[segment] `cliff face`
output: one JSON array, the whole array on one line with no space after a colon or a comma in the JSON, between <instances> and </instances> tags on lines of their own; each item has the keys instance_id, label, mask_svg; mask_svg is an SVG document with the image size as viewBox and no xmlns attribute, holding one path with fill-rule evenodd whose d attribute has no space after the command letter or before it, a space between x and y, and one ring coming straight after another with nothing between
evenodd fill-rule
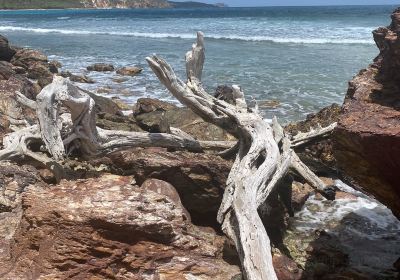
<instances>
[{"instance_id":1,"label":"cliff face","mask_svg":"<svg viewBox=\"0 0 400 280\"><path fill-rule=\"evenodd\" d=\"M373 32L375 41L380 51L379 55L367 69L361 71L349 84L348 92L342 108L342 113L337 130L335 132L335 154L339 167L358 185L367 192L372 194L391 209L397 217L400 217L400 81L400 9L396 9L392 15L392 22L390 26L379 28Z\"/></svg>"}]
</instances>

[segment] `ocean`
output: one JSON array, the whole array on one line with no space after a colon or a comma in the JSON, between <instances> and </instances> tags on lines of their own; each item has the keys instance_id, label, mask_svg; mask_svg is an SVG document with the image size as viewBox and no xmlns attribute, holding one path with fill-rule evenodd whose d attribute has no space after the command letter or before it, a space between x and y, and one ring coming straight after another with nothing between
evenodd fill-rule
<instances>
[{"instance_id":1,"label":"ocean","mask_svg":"<svg viewBox=\"0 0 400 280\"><path fill-rule=\"evenodd\" d=\"M199 9L73 10L36 10L0 11L0 33L8 37L12 44L41 50L52 59L60 61L63 65L62 69L77 74L86 74L95 80L96 84L78 84L85 88L110 97L117 96L131 105L140 97L151 97L176 102L158 81L145 62L145 57L155 53L166 59L184 79L184 54L191 46L198 30L203 31L206 37L206 61L203 80L205 87L211 92L220 84L240 84L248 98L252 96L262 104L262 112L266 119L276 115L283 123L300 119L332 103L342 103L347 89L347 83L361 69L366 67L378 53L371 32L378 27L388 25L393 6L333 6L329 7L278 7ZM144 72L123 82L115 73L86 72L86 66L97 62L111 63L116 66L136 65L144 68Z\"/></svg>"}]
</instances>

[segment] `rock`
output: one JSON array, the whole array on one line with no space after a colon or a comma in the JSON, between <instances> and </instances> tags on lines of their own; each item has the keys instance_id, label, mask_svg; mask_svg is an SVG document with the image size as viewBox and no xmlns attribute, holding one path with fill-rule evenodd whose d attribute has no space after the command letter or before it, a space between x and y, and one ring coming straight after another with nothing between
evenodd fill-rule
<instances>
[{"instance_id":1,"label":"rock","mask_svg":"<svg viewBox=\"0 0 400 280\"><path fill-rule=\"evenodd\" d=\"M219 99L231 104L235 104L235 98L233 94L233 88L229 86L225 85L219 85L216 89L214 95L215 98Z\"/></svg>"},{"instance_id":2,"label":"rock","mask_svg":"<svg viewBox=\"0 0 400 280\"><path fill-rule=\"evenodd\" d=\"M40 62L36 62L38 63L32 63L27 70L28 70L28 78L37 80L42 78L51 77L54 75L52 74L54 73L50 72L48 65L44 64Z\"/></svg>"},{"instance_id":3,"label":"rock","mask_svg":"<svg viewBox=\"0 0 400 280\"><path fill-rule=\"evenodd\" d=\"M73 74L69 71L62 71L58 74L64 78L68 78L72 76Z\"/></svg>"},{"instance_id":4,"label":"rock","mask_svg":"<svg viewBox=\"0 0 400 280\"><path fill-rule=\"evenodd\" d=\"M85 75L77 75L71 74L69 77L69 79L73 82L84 83L88 83L92 84L96 82L91 78Z\"/></svg>"},{"instance_id":5,"label":"rock","mask_svg":"<svg viewBox=\"0 0 400 280\"><path fill-rule=\"evenodd\" d=\"M235 138L222 129L203 120L189 109L187 108L176 108L166 111L158 110L147 113L140 114L135 117L140 126L146 131L155 132L168 132L169 127L173 127L178 128L189 134L198 140L211 141L235 141Z\"/></svg>"},{"instance_id":6,"label":"rock","mask_svg":"<svg viewBox=\"0 0 400 280\"><path fill-rule=\"evenodd\" d=\"M33 110L24 106L17 101L16 91L20 92L29 98L34 99L36 95L33 84L27 80L23 80L27 78L14 76L7 80L0 80L0 96L1 100L0 113L7 116L12 119L16 120L25 121L29 124L33 124L37 121L36 112Z\"/></svg>"},{"instance_id":7,"label":"rock","mask_svg":"<svg viewBox=\"0 0 400 280\"><path fill-rule=\"evenodd\" d=\"M49 188L29 187L23 198L23 212L21 224L13 239L9 262L0 266L0 273L4 279L28 279L26 275L32 275L45 279L188 279L194 277L198 279L230 279L241 273L237 266L226 263L221 257L222 245L225 239L200 229L184 221L182 210L178 207L166 196L151 191L147 191L135 185L133 177L121 177L113 175L104 175L98 178L76 181L62 181L59 185Z\"/></svg>"},{"instance_id":8,"label":"rock","mask_svg":"<svg viewBox=\"0 0 400 280\"><path fill-rule=\"evenodd\" d=\"M193 222L198 225L218 225L216 221L216 217L222 198L226 182L232 163L214 155L202 154L197 154L183 151L169 152L165 149L159 148L136 148L125 151L117 152L113 153L105 158L97 160L110 166L114 173L125 175L134 175L138 183L141 184L149 178L153 178L165 181L174 186L178 192L184 206L188 210L191 215ZM94 161L94 164L100 165Z\"/></svg>"},{"instance_id":9,"label":"rock","mask_svg":"<svg viewBox=\"0 0 400 280\"><path fill-rule=\"evenodd\" d=\"M292 185L292 206L295 212L296 211L300 211L303 207L308 198L314 193L314 189L308 184L307 183L303 184L299 182L294 181Z\"/></svg>"},{"instance_id":10,"label":"rock","mask_svg":"<svg viewBox=\"0 0 400 280\"><path fill-rule=\"evenodd\" d=\"M375 196L379 200L390 208L396 216L400 218L400 171L400 96L399 92L400 70L400 38L397 34L400 22L400 8L393 12L391 25L387 28L380 28L374 31L374 38L380 51L379 55L367 69L363 70L349 83L349 88L342 109L338 126L334 133L335 145L335 157L340 168L352 184Z\"/></svg>"},{"instance_id":11,"label":"rock","mask_svg":"<svg viewBox=\"0 0 400 280\"><path fill-rule=\"evenodd\" d=\"M28 49L19 49L14 56L11 61L12 64L16 66L23 67L24 69L28 69L32 64L42 63L43 64L47 64L48 60L47 56L46 56L42 53L40 51Z\"/></svg>"},{"instance_id":12,"label":"rock","mask_svg":"<svg viewBox=\"0 0 400 280\"><path fill-rule=\"evenodd\" d=\"M143 69L135 66L127 66L125 67L120 68L115 72L118 74L124 76L135 76L141 73Z\"/></svg>"},{"instance_id":13,"label":"rock","mask_svg":"<svg viewBox=\"0 0 400 280\"><path fill-rule=\"evenodd\" d=\"M113 79L112 77L112 81L116 83L123 83L129 80L129 78L127 77L114 77Z\"/></svg>"},{"instance_id":14,"label":"rock","mask_svg":"<svg viewBox=\"0 0 400 280\"><path fill-rule=\"evenodd\" d=\"M315 141L299 147L295 148L295 150L304 163L312 169L316 173L328 175L333 175L337 173L336 168L336 161L333 152L333 145L332 136L318 141ZM339 105L333 104L323 109L315 114L309 114L305 121L300 121L296 123L291 123L285 127L285 130L292 135L296 135L300 132L308 132L312 128L317 128L319 125L323 127L329 126L331 124L338 121L341 109Z\"/></svg>"},{"instance_id":15,"label":"rock","mask_svg":"<svg viewBox=\"0 0 400 280\"><path fill-rule=\"evenodd\" d=\"M97 95L91 92L81 89L83 91L89 95L95 102L95 106L97 114L98 113L106 113L112 115L122 115L122 114L118 105L109 98Z\"/></svg>"},{"instance_id":16,"label":"rock","mask_svg":"<svg viewBox=\"0 0 400 280\"><path fill-rule=\"evenodd\" d=\"M278 253L274 253L273 256L273 263L275 271L279 280L298 280L302 279L302 274L303 272L292 259L282 254Z\"/></svg>"},{"instance_id":17,"label":"rock","mask_svg":"<svg viewBox=\"0 0 400 280\"><path fill-rule=\"evenodd\" d=\"M49 76L44 76L40 78L39 77L38 84L42 89L46 86L52 83L53 79L53 75Z\"/></svg>"},{"instance_id":18,"label":"rock","mask_svg":"<svg viewBox=\"0 0 400 280\"><path fill-rule=\"evenodd\" d=\"M161 180L155 179L147 179L141 186L142 189L155 192L159 194L163 195L167 197L174 203L175 203L175 206L181 208L182 211L184 215L184 218L189 221L191 220L189 212L186 210L182 204L180 197L176 189L169 183Z\"/></svg>"},{"instance_id":19,"label":"rock","mask_svg":"<svg viewBox=\"0 0 400 280\"><path fill-rule=\"evenodd\" d=\"M87 69L89 71L106 72L110 71L114 71L115 69L113 65L112 64L100 63L95 63L95 64L88 66Z\"/></svg>"},{"instance_id":20,"label":"rock","mask_svg":"<svg viewBox=\"0 0 400 280\"><path fill-rule=\"evenodd\" d=\"M43 186L45 185L40 178L38 171L34 167L27 165L18 165L4 161L0 161L0 212L9 212L21 205L21 196L27 187L33 184Z\"/></svg>"},{"instance_id":21,"label":"rock","mask_svg":"<svg viewBox=\"0 0 400 280\"><path fill-rule=\"evenodd\" d=\"M133 114L136 116L144 113L148 113L156 111L165 111L172 110L177 108L177 106L173 105L173 104L156 99L148 98L139 98L133 108Z\"/></svg>"},{"instance_id":22,"label":"rock","mask_svg":"<svg viewBox=\"0 0 400 280\"><path fill-rule=\"evenodd\" d=\"M62 67L62 65L59 61L55 60L53 60L48 63L49 67L49 69L52 73L56 74L58 73L58 69Z\"/></svg>"},{"instance_id":23,"label":"rock","mask_svg":"<svg viewBox=\"0 0 400 280\"><path fill-rule=\"evenodd\" d=\"M15 54L16 53L15 50L10 47L8 39L3 36L0 35L0 60L9 62Z\"/></svg>"},{"instance_id":24,"label":"rock","mask_svg":"<svg viewBox=\"0 0 400 280\"><path fill-rule=\"evenodd\" d=\"M130 106L119 98L120 97L112 97L113 102L122 110L127 111L130 109Z\"/></svg>"},{"instance_id":25,"label":"rock","mask_svg":"<svg viewBox=\"0 0 400 280\"><path fill-rule=\"evenodd\" d=\"M134 118L128 116L120 115L114 115L106 113L99 113L97 116L96 124L101 128L111 130L133 131L139 132L143 132L143 131L136 122Z\"/></svg>"},{"instance_id":26,"label":"rock","mask_svg":"<svg viewBox=\"0 0 400 280\"><path fill-rule=\"evenodd\" d=\"M0 114L0 149L2 148L3 142L3 137L8 133L12 132L10 126L10 122L7 116L1 113Z\"/></svg>"},{"instance_id":27,"label":"rock","mask_svg":"<svg viewBox=\"0 0 400 280\"><path fill-rule=\"evenodd\" d=\"M16 74L16 73L13 68L12 64L5 61L0 61L0 80L8 80L11 76Z\"/></svg>"}]
</instances>

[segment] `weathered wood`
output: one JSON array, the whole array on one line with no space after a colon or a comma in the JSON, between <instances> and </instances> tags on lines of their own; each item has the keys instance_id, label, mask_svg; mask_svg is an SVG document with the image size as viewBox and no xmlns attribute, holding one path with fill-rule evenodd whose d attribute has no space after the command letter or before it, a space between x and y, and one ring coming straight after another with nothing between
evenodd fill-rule
<instances>
[{"instance_id":1,"label":"weathered wood","mask_svg":"<svg viewBox=\"0 0 400 280\"><path fill-rule=\"evenodd\" d=\"M172 95L206 121L216 125L233 135L240 141L235 146L225 152L229 153L237 149L237 155L228 178L222 203L217 217L226 235L234 241L241 261L245 279L252 280L273 280L277 278L273 267L270 240L258 213L259 206L263 204L280 179L291 169L303 176L316 189L323 190L325 186L322 181L303 164L292 149L292 143L275 118L271 126L259 115L256 102L252 107L246 105L244 94L239 86L234 86L233 101L228 103L217 99L207 93L202 86L200 79L204 61L204 40L203 35L200 31L197 35L197 42L186 56L186 64L187 82L185 83L177 77L170 65L162 59L156 56L148 57L147 60L150 66L161 82L170 91ZM315 137L314 134L308 137L298 138L297 142L303 142L310 138Z\"/></svg>"}]
</instances>

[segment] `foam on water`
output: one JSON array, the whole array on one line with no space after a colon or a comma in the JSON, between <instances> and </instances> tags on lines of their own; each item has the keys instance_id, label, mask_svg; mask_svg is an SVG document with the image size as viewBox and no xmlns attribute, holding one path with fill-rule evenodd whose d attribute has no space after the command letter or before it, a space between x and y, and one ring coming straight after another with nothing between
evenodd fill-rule
<instances>
[{"instance_id":1,"label":"foam on water","mask_svg":"<svg viewBox=\"0 0 400 280\"><path fill-rule=\"evenodd\" d=\"M305 232L314 230L318 228L326 230L335 233L336 229L340 226L343 221L346 221L347 229L352 231L358 235L368 239L378 239L390 235L394 235L400 240L400 222L394 216L390 210L375 200L352 188L340 181L336 181L335 184L338 188L355 196L355 197L344 198L333 201L322 200L319 196L314 195L309 198L304 207L300 212L296 213L296 221L294 225L297 229ZM363 222L365 227L361 228L356 222Z\"/></svg>"}]
</instances>

